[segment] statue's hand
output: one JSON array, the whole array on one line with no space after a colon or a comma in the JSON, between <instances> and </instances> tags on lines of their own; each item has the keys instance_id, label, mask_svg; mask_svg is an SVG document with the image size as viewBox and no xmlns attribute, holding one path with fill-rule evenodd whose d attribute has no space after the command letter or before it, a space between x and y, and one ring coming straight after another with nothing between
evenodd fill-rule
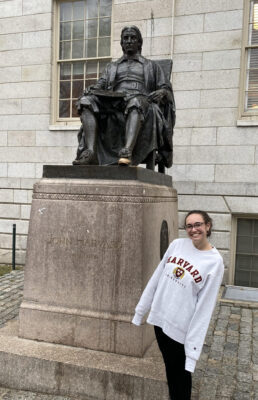
<instances>
[{"instance_id":1,"label":"statue's hand","mask_svg":"<svg viewBox=\"0 0 258 400\"><path fill-rule=\"evenodd\" d=\"M84 94L85 95L87 95L92 93L92 89L96 88L95 87L94 85L92 85L88 86L86 89L85 87Z\"/></svg>"},{"instance_id":2,"label":"statue's hand","mask_svg":"<svg viewBox=\"0 0 258 400\"><path fill-rule=\"evenodd\" d=\"M163 99L164 98L166 97L167 93L166 89L160 89L155 91L151 93L150 93L148 97L149 101L151 101L156 103L160 103Z\"/></svg>"}]
</instances>

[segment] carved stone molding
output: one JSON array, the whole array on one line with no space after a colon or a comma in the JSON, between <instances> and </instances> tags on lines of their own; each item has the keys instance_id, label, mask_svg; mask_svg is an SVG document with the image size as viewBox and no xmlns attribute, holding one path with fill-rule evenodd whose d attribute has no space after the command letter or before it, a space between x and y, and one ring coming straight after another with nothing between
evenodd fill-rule
<instances>
[{"instance_id":1,"label":"carved stone molding","mask_svg":"<svg viewBox=\"0 0 258 400\"><path fill-rule=\"evenodd\" d=\"M146 197L126 196L94 195L77 194L57 193L33 193L33 199L59 200L87 201L110 202L114 202L119 203L117 202L128 203L151 203L172 202L176 202L178 198L174 197L160 197L150 196Z\"/></svg>"}]
</instances>

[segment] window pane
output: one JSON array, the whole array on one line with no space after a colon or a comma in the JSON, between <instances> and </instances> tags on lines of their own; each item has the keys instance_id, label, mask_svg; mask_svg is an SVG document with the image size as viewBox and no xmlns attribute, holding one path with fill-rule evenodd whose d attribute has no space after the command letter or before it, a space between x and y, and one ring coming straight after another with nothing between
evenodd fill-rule
<instances>
[{"instance_id":1,"label":"window pane","mask_svg":"<svg viewBox=\"0 0 258 400\"><path fill-rule=\"evenodd\" d=\"M258 48L253 48L248 50L249 52L248 57L249 55L249 62L248 69L250 69L257 68L258 66Z\"/></svg>"},{"instance_id":2,"label":"window pane","mask_svg":"<svg viewBox=\"0 0 258 400\"><path fill-rule=\"evenodd\" d=\"M81 96L83 92L83 80L79 81L73 81L72 98L79 98L79 96Z\"/></svg>"},{"instance_id":3,"label":"window pane","mask_svg":"<svg viewBox=\"0 0 258 400\"><path fill-rule=\"evenodd\" d=\"M258 285L258 272L253 272L252 271L251 276L252 287L256 287L257 289Z\"/></svg>"},{"instance_id":4,"label":"window pane","mask_svg":"<svg viewBox=\"0 0 258 400\"><path fill-rule=\"evenodd\" d=\"M71 80L71 63L61 63L60 68L60 80Z\"/></svg>"},{"instance_id":5,"label":"window pane","mask_svg":"<svg viewBox=\"0 0 258 400\"><path fill-rule=\"evenodd\" d=\"M71 82L69 81L61 81L60 84L60 99L68 99L70 98L70 94Z\"/></svg>"},{"instance_id":6,"label":"window pane","mask_svg":"<svg viewBox=\"0 0 258 400\"><path fill-rule=\"evenodd\" d=\"M85 38L88 38L97 37L97 20L95 19L91 20L86 21L85 34Z\"/></svg>"},{"instance_id":7,"label":"window pane","mask_svg":"<svg viewBox=\"0 0 258 400\"><path fill-rule=\"evenodd\" d=\"M73 23L73 39L83 39L84 35L84 21L77 21Z\"/></svg>"},{"instance_id":8,"label":"window pane","mask_svg":"<svg viewBox=\"0 0 258 400\"><path fill-rule=\"evenodd\" d=\"M71 57L71 42L69 41L65 42L61 42L60 45L60 59L70 59Z\"/></svg>"},{"instance_id":9,"label":"window pane","mask_svg":"<svg viewBox=\"0 0 258 400\"><path fill-rule=\"evenodd\" d=\"M81 58L83 57L83 53L84 41L82 40L75 40L77 41L73 41L72 58Z\"/></svg>"},{"instance_id":10,"label":"window pane","mask_svg":"<svg viewBox=\"0 0 258 400\"><path fill-rule=\"evenodd\" d=\"M77 100L78 99L72 101L72 117L74 118L78 117L78 111L76 105Z\"/></svg>"},{"instance_id":11,"label":"window pane","mask_svg":"<svg viewBox=\"0 0 258 400\"><path fill-rule=\"evenodd\" d=\"M250 237L244 237L239 236L237 240L237 252L241 252L248 253L252 252L252 243L250 239Z\"/></svg>"},{"instance_id":12,"label":"window pane","mask_svg":"<svg viewBox=\"0 0 258 400\"><path fill-rule=\"evenodd\" d=\"M84 18L84 6L85 2L83 1L77 1L73 3L73 20L85 19Z\"/></svg>"},{"instance_id":13,"label":"window pane","mask_svg":"<svg viewBox=\"0 0 258 400\"><path fill-rule=\"evenodd\" d=\"M254 247L253 252L256 254L258 254L258 237L254 237L253 241L254 239Z\"/></svg>"},{"instance_id":14,"label":"window pane","mask_svg":"<svg viewBox=\"0 0 258 400\"><path fill-rule=\"evenodd\" d=\"M253 256L253 269L258 270L258 256Z\"/></svg>"},{"instance_id":15,"label":"window pane","mask_svg":"<svg viewBox=\"0 0 258 400\"><path fill-rule=\"evenodd\" d=\"M90 40L86 40L85 43L85 56L89 58L94 57L96 57L97 53L96 49L97 45L97 41L96 39L92 39Z\"/></svg>"},{"instance_id":16,"label":"window pane","mask_svg":"<svg viewBox=\"0 0 258 400\"><path fill-rule=\"evenodd\" d=\"M100 38L99 41L98 56L102 57L111 55L110 54L110 38Z\"/></svg>"},{"instance_id":17,"label":"window pane","mask_svg":"<svg viewBox=\"0 0 258 400\"><path fill-rule=\"evenodd\" d=\"M110 36L111 32L111 19L109 18L104 18L99 20L99 36Z\"/></svg>"},{"instance_id":18,"label":"window pane","mask_svg":"<svg viewBox=\"0 0 258 400\"><path fill-rule=\"evenodd\" d=\"M71 22L60 23L60 40L71 40Z\"/></svg>"},{"instance_id":19,"label":"window pane","mask_svg":"<svg viewBox=\"0 0 258 400\"><path fill-rule=\"evenodd\" d=\"M251 69L253 70L249 70L249 75L248 73L249 82L248 87L249 91L251 89L257 89L258 87L258 69Z\"/></svg>"},{"instance_id":20,"label":"window pane","mask_svg":"<svg viewBox=\"0 0 258 400\"><path fill-rule=\"evenodd\" d=\"M60 21L68 21L72 20L72 3L70 2L62 2L60 5Z\"/></svg>"},{"instance_id":21,"label":"window pane","mask_svg":"<svg viewBox=\"0 0 258 400\"><path fill-rule=\"evenodd\" d=\"M257 1L251 1L250 7L250 11L249 30L249 44L256 44L257 42L258 23L258 6Z\"/></svg>"},{"instance_id":22,"label":"window pane","mask_svg":"<svg viewBox=\"0 0 258 400\"><path fill-rule=\"evenodd\" d=\"M248 287L249 285L249 283L250 273L243 271L236 271L235 278L235 285L240 286L244 286Z\"/></svg>"},{"instance_id":23,"label":"window pane","mask_svg":"<svg viewBox=\"0 0 258 400\"><path fill-rule=\"evenodd\" d=\"M254 222L250 219L238 219L238 235L251 235L252 233L252 222Z\"/></svg>"},{"instance_id":24,"label":"window pane","mask_svg":"<svg viewBox=\"0 0 258 400\"><path fill-rule=\"evenodd\" d=\"M95 85L95 84L97 80L95 79L91 80L86 80L85 84L85 88L89 87L90 86Z\"/></svg>"},{"instance_id":25,"label":"window pane","mask_svg":"<svg viewBox=\"0 0 258 400\"><path fill-rule=\"evenodd\" d=\"M69 118L70 116L70 100L66 100L64 101L60 100L59 103L59 117L62 118Z\"/></svg>"},{"instance_id":26,"label":"window pane","mask_svg":"<svg viewBox=\"0 0 258 400\"><path fill-rule=\"evenodd\" d=\"M254 26L256 25L252 25L250 26L251 32L251 44L254 45L258 44L258 32L257 27Z\"/></svg>"},{"instance_id":27,"label":"window pane","mask_svg":"<svg viewBox=\"0 0 258 400\"><path fill-rule=\"evenodd\" d=\"M252 11L251 19L251 22L254 22L252 23L257 24L258 22L258 2L257 0L253 0L252 3L253 3L251 9L252 7L254 8L250 10Z\"/></svg>"},{"instance_id":28,"label":"window pane","mask_svg":"<svg viewBox=\"0 0 258 400\"><path fill-rule=\"evenodd\" d=\"M258 287L258 235L255 233L258 228L258 219L239 218L238 221L237 237L236 260L235 284L245 286Z\"/></svg>"},{"instance_id":29,"label":"window pane","mask_svg":"<svg viewBox=\"0 0 258 400\"><path fill-rule=\"evenodd\" d=\"M97 62L87 62L86 69L86 79L98 78L97 77Z\"/></svg>"},{"instance_id":30,"label":"window pane","mask_svg":"<svg viewBox=\"0 0 258 400\"><path fill-rule=\"evenodd\" d=\"M84 64L85 63L79 62L73 64L73 79L83 79L84 75Z\"/></svg>"},{"instance_id":31,"label":"window pane","mask_svg":"<svg viewBox=\"0 0 258 400\"><path fill-rule=\"evenodd\" d=\"M105 68L108 63L107 61L101 61L103 62L99 62L99 75L101 75L104 71Z\"/></svg>"},{"instance_id":32,"label":"window pane","mask_svg":"<svg viewBox=\"0 0 258 400\"><path fill-rule=\"evenodd\" d=\"M98 15L103 16L111 16L112 2L112 0L100 0L100 14Z\"/></svg>"},{"instance_id":33,"label":"window pane","mask_svg":"<svg viewBox=\"0 0 258 400\"><path fill-rule=\"evenodd\" d=\"M236 266L237 270L250 270L252 267L252 256L250 255L237 255L236 260Z\"/></svg>"},{"instance_id":34,"label":"window pane","mask_svg":"<svg viewBox=\"0 0 258 400\"><path fill-rule=\"evenodd\" d=\"M87 0L86 3L86 19L91 18L97 17L98 15L98 9L96 0Z\"/></svg>"},{"instance_id":35,"label":"window pane","mask_svg":"<svg viewBox=\"0 0 258 400\"><path fill-rule=\"evenodd\" d=\"M254 91L246 92L246 102L245 100L246 107L245 105L245 110L256 109L258 108L258 90L256 91Z\"/></svg>"}]
</instances>

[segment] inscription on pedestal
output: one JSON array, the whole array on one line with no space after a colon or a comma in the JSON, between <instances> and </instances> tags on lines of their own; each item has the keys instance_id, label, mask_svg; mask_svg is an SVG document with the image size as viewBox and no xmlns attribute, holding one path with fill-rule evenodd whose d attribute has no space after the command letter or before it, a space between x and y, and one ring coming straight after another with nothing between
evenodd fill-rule
<instances>
[{"instance_id":1,"label":"inscription on pedestal","mask_svg":"<svg viewBox=\"0 0 258 400\"><path fill-rule=\"evenodd\" d=\"M88 238L77 236L73 236L65 235L61 236L50 234L47 238L46 243L49 245L55 246L57 245L64 249L70 249L76 247L89 248L93 248L109 250L118 249L122 248L123 244L124 243L110 240L105 241L96 239Z\"/></svg>"}]
</instances>

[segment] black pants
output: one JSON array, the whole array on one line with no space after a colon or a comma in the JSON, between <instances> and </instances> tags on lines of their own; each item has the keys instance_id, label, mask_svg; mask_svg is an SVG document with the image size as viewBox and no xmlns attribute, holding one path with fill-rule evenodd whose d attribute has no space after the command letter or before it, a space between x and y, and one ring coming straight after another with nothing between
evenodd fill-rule
<instances>
[{"instance_id":1,"label":"black pants","mask_svg":"<svg viewBox=\"0 0 258 400\"><path fill-rule=\"evenodd\" d=\"M190 372L185 370L185 357L184 345L173 340L166 335L164 333L160 327L154 326L155 333L158 344L164 360L165 365L170 397L173 400L190 400L191 398L192 377Z\"/></svg>"}]
</instances>

